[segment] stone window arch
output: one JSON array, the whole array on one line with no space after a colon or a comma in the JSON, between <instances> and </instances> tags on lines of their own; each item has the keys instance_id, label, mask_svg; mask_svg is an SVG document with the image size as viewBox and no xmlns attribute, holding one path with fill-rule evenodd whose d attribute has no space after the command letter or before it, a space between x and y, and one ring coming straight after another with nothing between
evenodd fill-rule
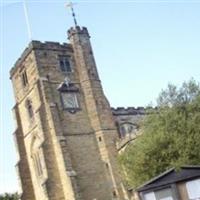
<instances>
[{"instance_id":1,"label":"stone window arch","mask_svg":"<svg viewBox=\"0 0 200 200\"><path fill-rule=\"evenodd\" d=\"M138 129L138 126L136 124L129 122L123 122L125 123L121 123L119 126L120 137L123 138L131 136L135 136Z\"/></svg>"}]
</instances>

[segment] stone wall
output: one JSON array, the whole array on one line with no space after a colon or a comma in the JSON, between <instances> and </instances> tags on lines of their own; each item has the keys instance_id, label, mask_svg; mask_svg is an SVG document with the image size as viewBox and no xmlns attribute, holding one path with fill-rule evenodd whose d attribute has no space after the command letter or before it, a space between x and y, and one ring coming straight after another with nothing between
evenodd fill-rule
<instances>
[{"instance_id":1,"label":"stone wall","mask_svg":"<svg viewBox=\"0 0 200 200\"><path fill-rule=\"evenodd\" d=\"M119 137L116 143L116 147L117 147L119 153L122 151L132 142L141 134L140 126L143 119L146 114L146 109L142 107L135 108L133 107L123 108L125 107L119 107L117 108L112 108L112 111L116 126L117 126L118 134Z\"/></svg>"},{"instance_id":2,"label":"stone wall","mask_svg":"<svg viewBox=\"0 0 200 200\"><path fill-rule=\"evenodd\" d=\"M18 147L21 143L25 146L19 149L19 153L22 157L25 169L30 171L25 178L23 174L23 169L19 170L22 183L22 188L25 193L30 188L35 195L31 196L30 200L74 200L109 200L113 199L124 200L126 191L124 191L123 185L121 180L119 167L116 159L117 155L116 143L118 139L118 132L115 120L122 121L128 119L118 115L114 115L104 94L98 74L91 46L87 29L76 27L68 32L70 44L61 44L53 42L46 42L32 41L19 59L11 70L11 77L15 93L16 103L16 109L18 112L17 121L18 125L21 118L21 128L15 133L18 140ZM61 91L58 89L66 77L77 90L77 96L79 105L79 109L72 111L64 109L61 97ZM63 72L60 67L59 56L69 56L72 68L72 72ZM31 101L33 116L29 117L27 106L27 100ZM25 86L23 84L22 75L26 71L28 82ZM22 196L22 200L29 200L29 197ZM126 116L130 120L132 116Z\"/></svg>"}]
</instances>

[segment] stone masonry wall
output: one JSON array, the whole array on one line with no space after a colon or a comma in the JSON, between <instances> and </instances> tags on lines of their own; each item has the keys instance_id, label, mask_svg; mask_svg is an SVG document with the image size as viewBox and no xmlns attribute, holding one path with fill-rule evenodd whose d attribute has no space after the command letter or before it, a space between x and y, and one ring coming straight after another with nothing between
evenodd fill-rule
<instances>
[{"instance_id":1,"label":"stone masonry wall","mask_svg":"<svg viewBox=\"0 0 200 200\"><path fill-rule=\"evenodd\" d=\"M128 121L137 125L144 115L144 109L111 109L110 105L103 92L96 66L91 46L87 29L76 27L68 32L70 44L61 44L54 42L46 42L32 41L19 59L11 70L11 77L14 89L18 115L17 122L20 127L16 132L16 136L18 141L18 146L23 144L18 153L22 156L23 168L20 164L19 169L22 182L23 195L22 200L123 200L128 199L127 195L121 180L119 167L116 159L118 152L116 144L119 140L119 134L118 125ZM77 90L77 94L79 109L72 112L63 108L63 103L61 99L61 93L58 89L63 83L66 77ZM59 65L59 56L69 56L73 72L63 72ZM34 163L34 155L39 152L40 163L42 168L42 175L38 176L36 167ZM33 111L33 116L31 120L27 113L26 101L31 100ZM21 80L22 74L26 69L28 80L28 84L24 87ZM32 191L28 197L26 193L27 190ZM26 177L23 173L24 169L27 171Z\"/></svg>"}]
</instances>

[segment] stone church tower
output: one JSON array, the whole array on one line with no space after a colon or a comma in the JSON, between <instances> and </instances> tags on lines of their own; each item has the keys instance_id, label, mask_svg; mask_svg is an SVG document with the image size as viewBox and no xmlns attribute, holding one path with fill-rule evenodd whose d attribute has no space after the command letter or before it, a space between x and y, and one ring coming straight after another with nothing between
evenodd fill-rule
<instances>
[{"instance_id":1,"label":"stone church tower","mask_svg":"<svg viewBox=\"0 0 200 200\"><path fill-rule=\"evenodd\" d=\"M90 42L90 37L87 29L76 26L68 31L69 44L61 44L54 42L48 42L32 41L15 64L10 73L15 95L16 103L13 109L17 126L16 130L14 134L19 154L19 159L17 166L20 182L22 187L21 198L23 200L126 200L125 193L123 189L116 157L117 153L116 142L119 136L113 113L108 101L103 92Z\"/></svg>"}]
</instances>

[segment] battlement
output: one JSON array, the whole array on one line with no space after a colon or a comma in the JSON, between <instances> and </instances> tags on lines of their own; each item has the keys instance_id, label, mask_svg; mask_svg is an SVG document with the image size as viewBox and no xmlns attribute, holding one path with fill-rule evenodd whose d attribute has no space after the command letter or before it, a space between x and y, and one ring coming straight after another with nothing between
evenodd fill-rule
<instances>
[{"instance_id":1,"label":"battlement","mask_svg":"<svg viewBox=\"0 0 200 200\"><path fill-rule=\"evenodd\" d=\"M158 109L155 107L156 108L150 107L136 107L138 108L133 107L129 107L125 108L126 107L121 107L113 108L113 107L111 108L113 115L143 115L148 114L154 112L152 111Z\"/></svg>"},{"instance_id":2,"label":"battlement","mask_svg":"<svg viewBox=\"0 0 200 200\"><path fill-rule=\"evenodd\" d=\"M60 51L65 50L72 51L72 48L70 44L66 43L53 42L49 41L42 42L40 41L34 40L29 43L29 45L25 49L21 55L15 63L13 68L11 68L10 73L11 78L12 76L18 67L21 66L22 63L30 53L33 50L37 50L35 49L42 50L56 50Z\"/></svg>"},{"instance_id":3,"label":"battlement","mask_svg":"<svg viewBox=\"0 0 200 200\"><path fill-rule=\"evenodd\" d=\"M138 108L132 107L126 107L128 108L122 107L119 107L115 108L111 108L113 115L139 115L137 114L142 115L146 114L145 113L145 108L143 107L136 107Z\"/></svg>"},{"instance_id":4,"label":"battlement","mask_svg":"<svg viewBox=\"0 0 200 200\"><path fill-rule=\"evenodd\" d=\"M58 42L47 41L43 42L34 40L28 45L30 46L34 49L40 49L55 50L62 50L71 49L71 45L67 43L62 43L62 44Z\"/></svg>"},{"instance_id":5,"label":"battlement","mask_svg":"<svg viewBox=\"0 0 200 200\"><path fill-rule=\"evenodd\" d=\"M77 27L72 27L68 30L67 34L68 32L68 39L75 34L84 34L88 36L90 38L89 32L88 31L86 27L85 27L75 26Z\"/></svg>"}]
</instances>

